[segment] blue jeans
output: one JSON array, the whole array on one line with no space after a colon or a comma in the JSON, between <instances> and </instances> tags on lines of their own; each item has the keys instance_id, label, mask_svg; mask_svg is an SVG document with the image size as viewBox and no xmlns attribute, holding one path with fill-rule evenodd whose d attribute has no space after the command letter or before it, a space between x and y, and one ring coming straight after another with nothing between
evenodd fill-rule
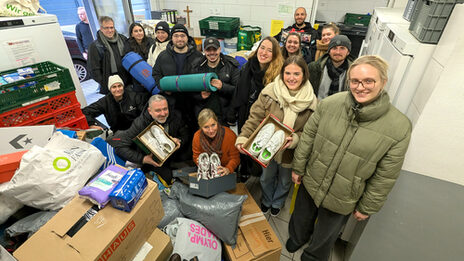
<instances>
[{"instance_id":1,"label":"blue jeans","mask_svg":"<svg viewBox=\"0 0 464 261\"><path fill-rule=\"evenodd\" d=\"M269 207L281 209L284 204L292 183L291 176L291 169L283 167L273 160L272 160L267 168L263 168L263 172L260 178L260 180L262 191L262 197L261 202L264 206Z\"/></svg>"}]
</instances>

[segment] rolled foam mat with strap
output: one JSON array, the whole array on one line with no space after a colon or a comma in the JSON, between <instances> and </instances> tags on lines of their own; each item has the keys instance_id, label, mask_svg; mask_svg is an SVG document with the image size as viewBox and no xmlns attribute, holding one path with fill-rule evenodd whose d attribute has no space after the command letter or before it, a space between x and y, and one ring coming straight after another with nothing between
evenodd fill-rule
<instances>
[{"instance_id":1,"label":"rolled foam mat with strap","mask_svg":"<svg viewBox=\"0 0 464 261\"><path fill-rule=\"evenodd\" d=\"M211 85L211 79L218 79L217 73L200 73L198 74L191 74L171 76L166 76L161 79L159 84L162 91L181 92L213 91L211 92L217 91L217 88Z\"/></svg>"},{"instance_id":2,"label":"rolled foam mat with strap","mask_svg":"<svg viewBox=\"0 0 464 261\"><path fill-rule=\"evenodd\" d=\"M152 94L156 85L155 81L152 75L152 67L138 54L134 52L129 52L122 58L122 64L125 69L140 83Z\"/></svg>"}]
</instances>

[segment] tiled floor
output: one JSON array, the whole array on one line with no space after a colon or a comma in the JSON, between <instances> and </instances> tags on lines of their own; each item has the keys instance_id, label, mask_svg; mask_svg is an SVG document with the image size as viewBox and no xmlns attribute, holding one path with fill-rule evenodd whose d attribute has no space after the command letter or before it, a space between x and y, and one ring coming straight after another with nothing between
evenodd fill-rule
<instances>
[{"instance_id":1,"label":"tiled floor","mask_svg":"<svg viewBox=\"0 0 464 261\"><path fill-rule=\"evenodd\" d=\"M299 260L304 248L304 246L296 252L292 254L287 252L285 248L285 243L288 238L288 223L290 219L290 215L289 211L290 207L291 199L293 191L293 187L292 187L286 200L285 206L277 217L273 217L269 214L265 215L268 221L276 233L282 245L282 252L280 260L282 261ZM247 188L250 192L256 202L260 205L261 189L258 177L251 177L246 183ZM344 250L345 248L343 242L337 242L330 256L329 261L344 261Z\"/></svg>"},{"instance_id":2,"label":"tiled floor","mask_svg":"<svg viewBox=\"0 0 464 261\"><path fill-rule=\"evenodd\" d=\"M91 79L80 83L85 98L87 102L87 106L93 103L105 95L99 93L99 87L98 83ZM102 123L108 126L108 124L104 116L102 115L96 118Z\"/></svg>"}]
</instances>

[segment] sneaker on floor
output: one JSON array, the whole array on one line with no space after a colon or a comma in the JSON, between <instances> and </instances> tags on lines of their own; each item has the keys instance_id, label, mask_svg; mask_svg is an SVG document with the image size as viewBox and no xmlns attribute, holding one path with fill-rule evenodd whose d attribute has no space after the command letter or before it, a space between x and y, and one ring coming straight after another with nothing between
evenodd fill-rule
<instances>
[{"instance_id":1,"label":"sneaker on floor","mask_svg":"<svg viewBox=\"0 0 464 261\"><path fill-rule=\"evenodd\" d=\"M293 253L297 251L301 246L297 246L293 241L293 239L292 241L290 237L285 244L286 249L289 253Z\"/></svg>"},{"instance_id":2,"label":"sneaker on floor","mask_svg":"<svg viewBox=\"0 0 464 261\"><path fill-rule=\"evenodd\" d=\"M264 147L272 136L275 130L275 126L273 123L269 123L265 125L264 125L258 133L252 143L249 149L250 152L253 156L258 157Z\"/></svg>"},{"instance_id":3,"label":"sneaker on floor","mask_svg":"<svg viewBox=\"0 0 464 261\"><path fill-rule=\"evenodd\" d=\"M274 155L278 152L285 140L285 134L283 130L279 130L274 133L269 141L265 146L258 158L258 160L265 164L269 163L270 159L274 157Z\"/></svg>"},{"instance_id":4,"label":"sneaker on floor","mask_svg":"<svg viewBox=\"0 0 464 261\"><path fill-rule=\"evenodd\" d=\"M261 206L260 207L263 213L263 214L267 214L269 212L270 208L261 203Z\"/></svg>"},{"instance_id":5,"label":"sneaker on floor","mask_svg":"<svg viewBox=\"0 0 464 261\"><path fill-rule=\"evenodd\" d=\"M274 208L272 206L270 213L272 214L270 215L274 217L278 216L281 210L280 208Z\"/></svg>"}]
</instances>

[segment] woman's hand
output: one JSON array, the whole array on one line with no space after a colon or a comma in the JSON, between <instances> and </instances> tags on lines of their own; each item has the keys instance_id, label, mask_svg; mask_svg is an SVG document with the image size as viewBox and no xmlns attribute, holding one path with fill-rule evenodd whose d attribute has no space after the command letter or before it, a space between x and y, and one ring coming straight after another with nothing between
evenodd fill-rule
<instances>
[{"instance_id":1,"label":"woman's hand","mask_svg":"<svg viewBox=\"0 0 464 261\"><path fill-rule=\"evenodd\" d=\"M211 81L211 85L215 87L219 90L223 89L222 88L222 84L223 85L221 80L217 79L212 79Z\"/></svg>"},{"instance_id":2,"label":"woman's hand","mask_svg":"<svg viewBox=\"0 0 464 261\"><path fill-rule=\"evenodd\" d=\"M370 216L366 215L365 215L360 212L356 210L353 213L354 218L358 221L362 221L368 218Z\"/></svg>"},{"instance_id":3,"label":"woman's hand","mask_svg":"<svg viewBox=\"0 0 464 261\"><path fill-rule=\"evenodd\" d=\"M245 150L244 152L242 144L237 144L236 147L241 154L245 154L246 156Z\"/></svg>"},{"instance_id":4,"label":"woman's hand","mask_svg":"<svg viewBox=\"0 0 464 261\"><path fill-rule=\"evenodd\" d=\"M218 173L221 177L222 176L230 174L230 172L228 168L222 166L218 166Z\"/></svg>"},{"instance_id":5,"label":"woman's hand","mask_svg":"<svg viewBox=\"0 0 464 261\"><path fill-rule=\"evenodd\" d=\"M152 157L153 155L154 154L151 154L144 156L143 160L143 164L148 164L156 167L160 167L160 165L154 161Z\"/></svg>"},{"instance_id":6,"label":"woman's hand","mask_svg":"<svg viewBox=\"0 0 464 261\"><path fill-rule=\"evenodd\" d=\"M286 138L286 143L283 148L283 149L287 149L291 144L293 142L293 138L291 135Z\"/></svg>"},{"instance_id":7,"label":"woman's hand","mask_svg":"<svg viewBox=\"0 0 464 261\"><path fill-rule=\"evenodd\" d=\"M292 181L296 184L301 184L301 180L302 176L298 175L294 172L292 170Z\"/></svg>"}]
</instances>

